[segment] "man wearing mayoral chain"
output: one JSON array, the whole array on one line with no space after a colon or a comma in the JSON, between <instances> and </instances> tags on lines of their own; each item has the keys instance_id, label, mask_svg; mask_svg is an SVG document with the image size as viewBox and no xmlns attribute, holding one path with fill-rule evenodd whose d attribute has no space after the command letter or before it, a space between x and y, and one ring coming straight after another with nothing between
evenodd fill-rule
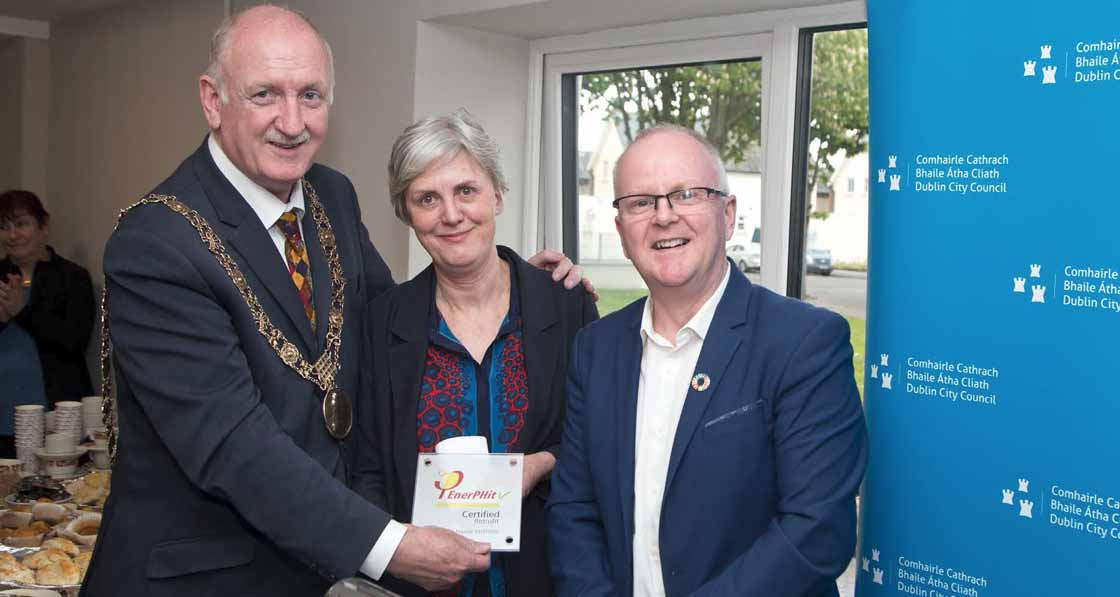
<instances>
[{"instance_id":1,"label":"man wearing mayoral chain","mask_svg":"<svg viewBox=\"0 0 1120 597\"><path fill-rule=\"evenodd\" d=\"M856 497L867 461L866 433L860 399L854 382L848 326L840 316L752 285L727 259L724 246L734 230L736 202L718 153L703 136L682 127L663 125L643 131L619 158L615 172L616 224L626 253L648 286L651 295L583 329L575 340L568 370L566 423L549 505L549 531L554 581L561 596L837 596L835 581L851 560L856 538Z\"/></svg>"},{"instance_id":2,"label":"man wearing mayoral chain","mask_svg":"<svg viewBox=\"0 0 1120 597\"><path fill-rule=\"evenodd\" d=\"M402 525L348 489L345 441L351 429L359 363L360 318L366 302L392 284L390 273L362 225L354 189L347 177L312 161L326 134L334 84L330 48L305 16L276 6L257 6L229 17L213 36L210 67L200 79L200 99L211 133L171 176L122 215L105 251L106 311L113 347L102 337L102 360L116 365L119 436L109 438L115 453L112 493L106 505L96 549L81 593L87 597L130 595L322 595L333 580L362 573L376 579L387 572L431 590L449 587L466 573L489 567L489 547L444 530Z\"/></svg>"}]
</instances>

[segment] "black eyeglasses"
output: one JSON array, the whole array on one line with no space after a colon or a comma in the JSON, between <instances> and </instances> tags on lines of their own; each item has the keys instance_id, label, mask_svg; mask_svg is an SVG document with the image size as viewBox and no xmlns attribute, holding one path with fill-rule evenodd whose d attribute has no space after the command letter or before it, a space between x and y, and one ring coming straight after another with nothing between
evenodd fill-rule
<instances>
[{"instance_id":1,"label":"black eyeglasses","mask_svg":"<svg viewBox=\"0 0 1120 597\"><path fill-rule=\"evenodd\" d=\"M620 197L615 199L612 204L624 218L632 219L649 216L656 212L658 201L663 198L667 201L671 209L679 213L690 213L698 209L706 199L727 197L728 193L716 189L705 187L693 187L659 195L649 194L637 194Z\"/></svg>"}]
</instances>

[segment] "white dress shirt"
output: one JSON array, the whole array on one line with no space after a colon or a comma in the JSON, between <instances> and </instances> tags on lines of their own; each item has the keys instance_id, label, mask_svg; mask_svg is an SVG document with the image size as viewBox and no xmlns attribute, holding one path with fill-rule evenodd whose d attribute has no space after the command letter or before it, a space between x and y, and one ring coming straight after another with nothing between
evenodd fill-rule
<instances>
[{"instance_id":1,"label":"white dress shirt","mask_svg":"<svg viewBox=\"0 0 1120 597\"><path fill-rule=\"evenodd\" d=\"M286 269L287 261L285 254L285 237L282 231L275 225L281 215L288 211L295 211L301 236L303 238L302 217L305 210L305 201L301 183L294 184L287 203L281 201L272 193L251 180L234 165L211 134L208 138L208 146L212 157L220 172L243 197L269 233Z\"/></svg>"},{"instance_id":2,"label":"white dress shirt","mask_svg":"<svg viewBox=\"0 0 1120 597\"><path fill-rule=\"evenodd\" d=\"M731 268L725 263L725 273L721 284L697 312L677 333L674 343L654 331L652 298L646 301L640 331L643 343L636 414L633 559L634 565L634 597L665 597L659 546L660 515L670 459L678 423L704 342L717 306L725 291Z\"/></svg>"},{"instance_id":3,"label":"white dress shirt","mask_svg":"<svg viewBox=\"0 0 1120 597\"><path fill-rule=\"evenodd\" d=\"M246 201L265 227L278 251L282 263L287 269L287 260L285 256L285 236L275 224L282 214L295 209L302 238L303 230L301 220L306 207L301 183L295 184L287 203L281 201L268 190L255 183L236 167L211 135L208 139L208 148L215 163L221 173ZM361 572L376 580L380 579L404 536L406 527L398 522L391 519L360 567Z\"/></svg>"}]
</instances>

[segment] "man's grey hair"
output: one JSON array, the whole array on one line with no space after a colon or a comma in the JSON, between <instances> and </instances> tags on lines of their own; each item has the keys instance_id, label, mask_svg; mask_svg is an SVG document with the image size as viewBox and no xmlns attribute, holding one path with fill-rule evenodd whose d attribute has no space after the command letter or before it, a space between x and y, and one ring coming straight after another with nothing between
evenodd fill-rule
<instances>
[{"instance_id":1,"label":"man's grey hair","mask_svg":"<svg viewBox=\"0 0 1120 597\"><path fill-rule=\"evenodd\" d=\"M658 123L640 131L619 157L616 163L620 163L628 150L644 138L661 133L672 132L684 134L690 137L701 145L709 155L718 174L719 182L719 190L725 193L730 193L727 173L718 149L704 135L693 129L670 123ZM614 169L614 184L617 188L618 169Z\"/></svg>"},{"instance_id":2,"label":"man's grey hair","mask_svg":"<svg viewBox=\"0 0 1120 597\"><path fill-rule=\"evenodd\" d=\"M226 63L232 42L232 31L239 19L246 11L263 6L273 7L298 18L315 32L323 44L327 59L327 82L328 88L325 92L325 99L328 104L333 104L335 76L333 53L329 44L315 25L303 12L289 7L267 3L261 3L240 10L226 17L212 35L209 56L209 62L205 74L215 81L223 105L229 102L223 65Z\"/></svg>"},{"instance_id":3,"label":"man's grey hair","mask_svg":"<svg viewBox=\"0 0 1120 597\"><path fill-rule=\"evenodd\" d=\"M429 167L438 162L452 159L461 151L465 152L475 160L489 177L496 191L501 194L509 190L502 170L498 145L466 109L461 108L448 115L428 117L408 126L393 144L388 167L390 199L396 215L403 223L410 224L406 203L406 195L409 185Z\"/></svg>"}]
</instances>

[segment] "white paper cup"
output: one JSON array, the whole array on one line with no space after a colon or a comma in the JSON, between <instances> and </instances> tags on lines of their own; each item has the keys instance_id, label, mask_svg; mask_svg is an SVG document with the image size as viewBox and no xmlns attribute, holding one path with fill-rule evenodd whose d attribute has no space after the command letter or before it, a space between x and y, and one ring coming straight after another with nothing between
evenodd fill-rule
<instances>
[{"instance_id":1,"label":"white paper cup","mask_svg":"<svg viewBox=\"0 0 1120 597\"><path fill-rule=\"evenodd\" d=\"M485 454L489 453L487 439L483 436L461 436L445 439L438 443L435 448L435 453L440 454Z\"/></svg>"},{"instance_id":2,"label":"white paper cup","mask_svg":"<svg viewBox=\"0 0 1120 597\"><path fill-rule=\"evenodd\" d=\"M54 433L46 436L44 446L46 453L59 454L72 452L77 443L69 434Z\"/></svg>"}]
</instances>

